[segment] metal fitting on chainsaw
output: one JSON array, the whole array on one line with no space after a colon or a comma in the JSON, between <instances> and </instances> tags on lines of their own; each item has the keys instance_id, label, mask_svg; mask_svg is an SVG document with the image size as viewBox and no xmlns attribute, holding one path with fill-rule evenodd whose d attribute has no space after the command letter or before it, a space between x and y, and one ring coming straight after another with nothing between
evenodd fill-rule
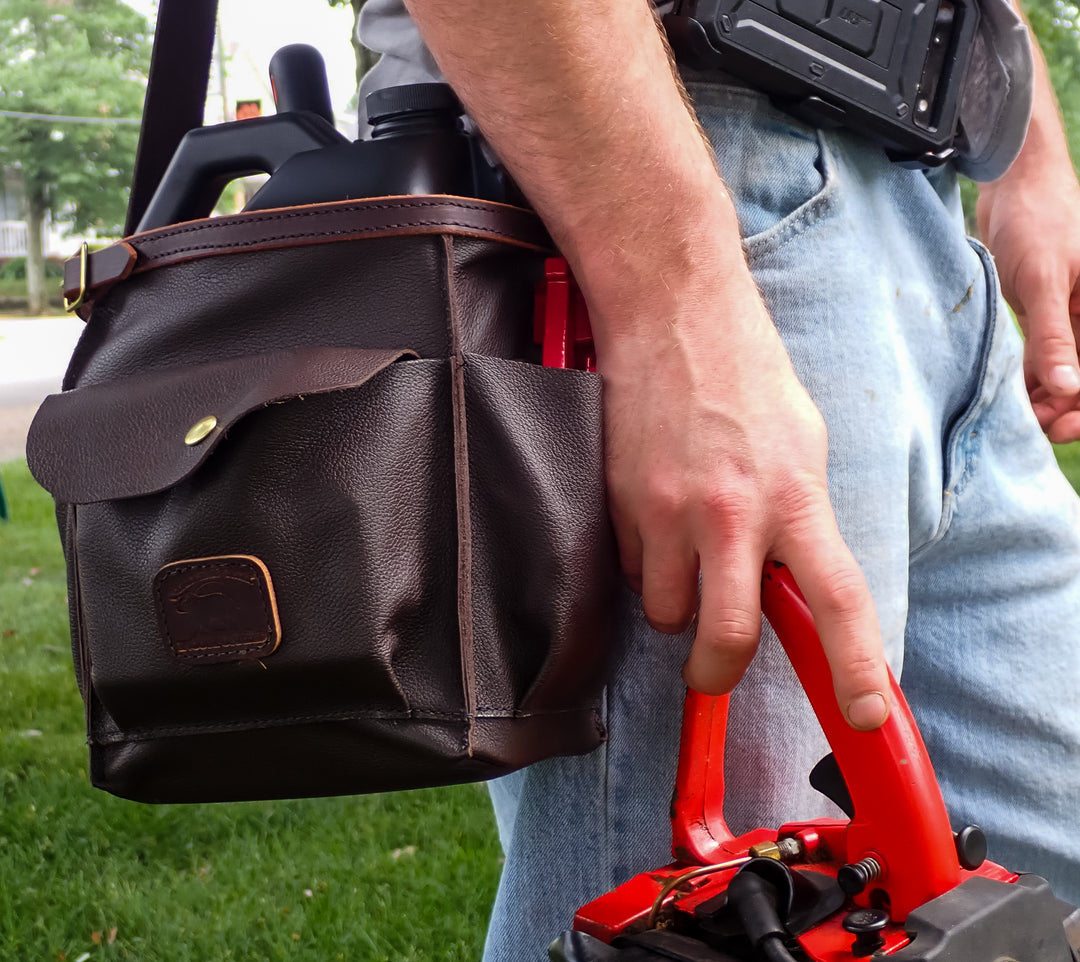
<instances>
[{"instance_id":1,"label":"metal fitting on chainsaw","mask_svg":"<svg viewBox=\"0 0 1080 962\"><path fill-rule=\"evenodd\" d=\"M799 840L795 838L788 837L756 844L749 848L749 854L754 857L770 858L779 861L797 861L804 855L803 846Z\"/></svg>"},{"instance_id":2,"label":"metal fitting on chainsaw","mask_svg":"<svg viewBox=\"0 0 1080 962\"><path fill-rule=\"evenodd\" d=\"M868 884L882 874L881 866L875 858L867 857L856 863L848 864L840 868L837 874L837 880L842 891L849 896L857 895L864 891Z\"/></svg>"}]
</instances>

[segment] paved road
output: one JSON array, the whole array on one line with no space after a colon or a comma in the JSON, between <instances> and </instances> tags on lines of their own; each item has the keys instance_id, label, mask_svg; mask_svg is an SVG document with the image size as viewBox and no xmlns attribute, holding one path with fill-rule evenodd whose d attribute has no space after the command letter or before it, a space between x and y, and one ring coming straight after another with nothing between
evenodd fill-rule
<instances>
[{"instance_id":1,"label":"paved road","mask_svg":"<svg viewBox=\"0 0 1080 962\"><path fill-rule=\"evenodd\" d=\"M26 319L0 319L0 462L25 457L26 433L37 407L47 394L59 391L64 369L83 327L83 321L70 316Z\"/></svg>"}]
</instances>

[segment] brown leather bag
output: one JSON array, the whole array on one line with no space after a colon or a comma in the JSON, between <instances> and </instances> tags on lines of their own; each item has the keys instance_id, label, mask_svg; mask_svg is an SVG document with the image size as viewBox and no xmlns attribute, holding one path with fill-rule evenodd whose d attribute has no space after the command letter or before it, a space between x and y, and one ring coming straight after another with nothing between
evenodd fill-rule
<instances>
[{"instance_id":1,"label":"brown leather bag","mask_svg":"<svg viewBox=\"0 0 1080 962\"><path fill-rule=\"evenodd\" d=\"M617 565L604 499L599 376L532 364L532 296L550 243L536 217L517 208L448 197L409 197L292 208L198 221L135 235L76 264L92 308L60 393L45 400L31 428L27 453L34 476L55 496L66 558L76 671L85 702L93 784L124 797L146 801L228 800L380 791L488 778L554 754L588 752L605 737L598 709L611 640L610 618Z\"/></svg>"}]
</instances>

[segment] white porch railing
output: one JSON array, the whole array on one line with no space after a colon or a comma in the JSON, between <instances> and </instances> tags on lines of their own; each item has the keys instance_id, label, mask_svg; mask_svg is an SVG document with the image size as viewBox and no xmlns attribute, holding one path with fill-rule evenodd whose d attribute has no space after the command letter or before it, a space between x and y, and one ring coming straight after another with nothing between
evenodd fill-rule
<instances>
[{"instance_id":1,"label":"white porch railing","mask_svg":"<svg viewBox=\"0 0 1080 962\"><path fill-rule=\"evenodd\" d=\"M27 227L25 221L0 221L0 258L25 256L27 252Z\"/></svg>"}]
</instances>

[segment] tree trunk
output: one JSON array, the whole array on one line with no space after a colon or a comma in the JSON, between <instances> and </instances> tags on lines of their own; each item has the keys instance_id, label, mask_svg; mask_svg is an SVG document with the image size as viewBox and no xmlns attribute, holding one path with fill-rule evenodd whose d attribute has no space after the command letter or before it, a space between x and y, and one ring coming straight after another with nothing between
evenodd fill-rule
<instances>
[{"instance_id":1,"label":"tree trunk","mask_svg":"<svg viewBox=\"0 0 1080 962\"><path fill-rule=\"evenodd\" d=\"M26 275L28 294L28 315L39 316L45 313L48 303L48 296L46 288L44 247L44 222L47 210L44 199L39 193L31 192L26 197L27 248L26 267Z\"/></svg>"}]
</instances>

